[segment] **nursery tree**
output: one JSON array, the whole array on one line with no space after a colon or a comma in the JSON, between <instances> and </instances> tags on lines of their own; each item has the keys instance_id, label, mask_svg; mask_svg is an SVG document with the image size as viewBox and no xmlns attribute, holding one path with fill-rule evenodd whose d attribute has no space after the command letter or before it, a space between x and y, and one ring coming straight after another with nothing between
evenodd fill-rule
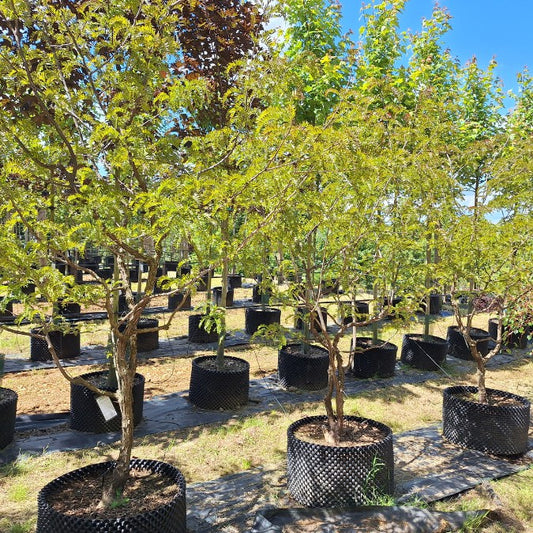
<instances>
[{"instance_id":1,"label":"nursery tree","mask_svg":"<svg viewBox=\"0 0 533 533\"><path fill-rule=\"evenodd\" d=\"M411 161L408 167L413 175L411 181L416 190L416 208L420 224L416 233L420 246L420 255L425 259L413 266L415 276L425 284L425 312L424 335L429 336L430 293L439 289L439 278L438 271L439 251L436 247L436 234L454 216L455 194L455 183L453 179L453 163L457 158L457 146L458 131L456 126L458 90L457 78L459 70L458 64L448 49L443 49L442 38L451 28L449 13L438 5L434 8L431 18L422 20L422 31L410 35L410 54L408 67L407 86L411 97L407 99L407 114L411 130L414 134L410 143Z\"/></svg>"},{"instance_id":2,"label":"nursery tree","mask_svg":"<svg viewBox=\"0 0 533 533\"><path fill-rule=\"evenodd\" d=\"M526 266L531 259L531 251L528 243L530 232L527 226L522 226L520 219L502 215L498 210L502 205L493 181L501 162L505 160L506 138L503 127L504 121L500 113L502 105L501 88L498 80L494 78L495 63L491 62L486 70L482 70L474 59L464 67L459 100L460 106L458 144L461 156L455 161L454 176L457 180L457 191L462 194L455 220L441 232L439 247L442 263L439 267L451 288L452 304L459 331L464 337L477 367L479 399L482 403L487 401L485 380L486 362L499 351L501 344L501 328L503 312L526 290L527 282ZM478 348L478 340L472 338L471 330L474 317L481 312L497 312L499 325L495 347L484 356ZM461 305L462 296L469 300L466 306Z\"/></svg>"},{"instance_id":3,"label":"nursery tree","mask_svg":"<svg viewBox=\"0 0 533 533\"><path fill-rule=\"evenodd\" d=\"M332 0L285 0L281 5L281 14L287 23L287 27L280 52L287 62L293 77L293 91L288 92L295 98L296 112L296 122L307 122L311 124L322 124L338 100L338 90L347 84L350 73L350 63L346 60L352 45L347 36L342 35L340 5Z\"/></svg>"},{"instance_id":4,"label":"nursery tree","mask_svg":"<svg viewBox=\"0 0 533 533\"><path fill-rule=\"evenodd\" d=\"M108 506L122 491L127 478L133 437L132 387L136 366L136 327L142 312L151 300L157 269L171 227L180 234L181 214L190 200L179 179L184 170L179 139L172 133L179 113L205 104L205 84L200 80L180 76L174 60L182 54L176 28L180 18L166 2L139 3L119 0L113 3L2 2L0 13L0 97L4 110L0 122L2 151L0 177L3 196L0 270L10 299L20 299L25 307L12 329L23 331L19 326L26 319L43 323L45 334L56 326L34 296L23 295L22 286L34 281L38 294L53 303L60 298L83 304L100 302L108 313L110 330L110 355L116 369L118 387L116 393L100 390L88 382L81 383L96 393L117 398L122 416L122 438L117 465L110 483L105 485L101 505ZM82 254L91 245L114 255L117 277L112 282L102 278L98 272L78 265L69 250ZM135 301L128 266L133 259L148 265L147 293ZM120 290L125 293L129 311L119 319L114 303ZM51 355L65 377L76 384L83 381L62 367L47 333ZM81 270L94 284L76 284L73 274ZM50 265L66 264L67 276Z\"/></svg>"},{"instance_id":5,"label":"nursery tree","mask_svg":"<svg viewBox=\"0 0 533 533\"><path fill-rule=\"evenodd\" d=\"M533 231L531 214L533 209L533 204L530 192L533 185L533 169L531 161L533 126L533 80L527 68L518 75L518 92L515 98L515 106L507 117L503 149L500 156L494 162L492 176L489 184L492 200L491 204L501 220L512 226L517 234L529 236ZM523 272L523 282L519 291L515 291L514 299L504 308L504 331L522 335L530 335L533 327L533 280L527 268ZM524 239L523 244L526 248L531 245L531 240Z\"/></svg>"}]
</instances>

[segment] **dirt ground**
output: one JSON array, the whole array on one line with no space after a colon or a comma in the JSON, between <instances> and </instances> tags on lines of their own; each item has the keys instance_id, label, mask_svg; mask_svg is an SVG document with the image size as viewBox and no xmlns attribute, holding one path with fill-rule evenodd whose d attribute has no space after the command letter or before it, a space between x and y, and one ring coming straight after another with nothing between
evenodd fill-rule
<instances>
[{"instance_id":1,"label":"dirt ground","mask_svg":"<svg viewBox=\"0 0 533 533\"><path fill-rule=\"evenodd\" d=\"M68 412L70 404L70 389L64 378L57 369L41 369L4 375L2 386L16 391L19 395L17 410L17 415L28 414L38 414ZM145 399L149 399L155 396L187 390L189 386L192 356L188 358L162 358L141 360L138 366L138 370L145 378ZM247 360L250 364L250 376L252 380L274 373L277 369L277 352L271 349L264 348L248 349L233 348L227 351L228 355L234 355ZM73 376L105 368L101 365L79 366L69 369ZM196 352L193 357L210 354L211 352L200 353Z\"/></svg>"},{"instance_id":2,"label":"dirt ground","mask_svg":"<svg viewBox=\"0 0 533 533\"><path fill-rule=\"evenodd\" d=\"M4 375L2 386L15 390L19 395L17 410L18 415L68 412L70 403L70 389L64 378L57 369L41 369ZM188 357L161 357L150 359L149 352L139 359L138 372L145 376L145 400L160 395L188 390L192 358L203 355L213 355L213 350L192 352ZM257 379L275 373L277 369L277 349L256 344L246 346L226 348L226 354L241 357L250 363L250 379ZM244 326L244 308L238 304L251 301L251 282L244 288L236 289L235 293L236 307L227 311L227 324L229 330L242 330ZM101 321L97 323L87 323L83 325L81 337L83 345L105 345L107 336L106 323ZM18 352L22 357L29 357L29 337L10 334L13 339L6 339L6 332L2 332L0 340L0 351L11 354ZM194 311L180 311L168 330L160 332L160 339L187 335L187 316ZM451 323L452 317L434 319L431 333L445 338L447 326ZM389 326L385 338L401 347L403 333L409 329L396 329ZM100 365L70 367L66 370L73 376L106 368ZM289 328L294 322L294 312L290 309L283 308L281 322ZM193 308L202 304L207 296L205 292L196 294L193 298ZM159 306L166 306L166 296L160 296L153 304ZM349 334L341 342L345 352L349 344ZM336 304L329 304L329 313L335 314ZM485 327L487 317L483 317L478 327ZM411 328L421 328L420 321L415 321ZM162 323L168 315L156 315Z\"/></svg>"}]
</instances>

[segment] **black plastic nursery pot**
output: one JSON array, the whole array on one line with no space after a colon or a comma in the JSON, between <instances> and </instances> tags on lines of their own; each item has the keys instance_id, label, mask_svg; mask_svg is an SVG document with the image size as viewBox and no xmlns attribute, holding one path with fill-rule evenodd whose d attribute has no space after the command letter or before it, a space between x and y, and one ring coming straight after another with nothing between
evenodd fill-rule
<instances>
[{"instance_id":1,"label":"black plastic nursery pot","mask_svg":"<svg viewBox=\"0 0 533 533\"><path fill-rule=\"evenodd\" d=\"M195 343L212 343L218 341L218 334L215 327L211 332L206 331L203 326L200 325L200 323L204 317L204 315L199 314L189 315L188 322L188 341Z\"/></svg>"},{"instance_id":2,"label":"black plastic nursery pot","mask_svg":"<svg viewBox=\"0 0 533 533\"><path fill-rule=\"evenodd\" d=\"M478 393L478 388L473 386L453 386L445 389L443 393L443 435L445 439L460 446L492 454L509 456L524 454L528 448L528 433L530 422L530 403L526 398L510 393L493 389L487 389L489 404L482 404L469 398Z\"/></svg>"},{"instance_id":3,"label":"black plastic nursery pot","mask_svg":"<svg viewBox=\"0 0 533 533\"><path fill-rule=\"evenodd\" d=\"M141 471L167 478L176 484L176 494L170 501L154 509L138 513L126 514L118 518L106 519L97 519L75 516L55 510L50 502L64 492L68 492L71 486L90 479L108 477L115 466L113 461L103 463L93 464L67 473L55 479L43 487L38 495L38 508L37 533L72 533L76 532L93 533L186 533L186 483L183 475L179 470L170 464L154 460L133 459L130 463L130 470Z\"/></svg>"},{"instance_id":4,"label":"black plastic nursery pot","mask_svg":"<svg viewBox=\"0 0 533 533\"><path fill-rule=\"evenodd\" d=\"M329 355L325 348L313 345L309 345L308 353L304 353L301 344L288 344L279 350L278 355L278 375L281 385L285 388L293 387L304 390L319 390L327 387L328 379Z\"/></svg>"},{"instance_id":5,"label":"black plastic nursery pot","mask_svg":"<svg viewBox=\"0 0 533 533\"><path fill-rule=\"evenodd\" d=\"M281 316L281 309L267 307L265 308L254 308L250 307L245 309L245 329L246 333L251 335L255 333L261 325L280 324Z\"/></svg>"},{"instance_id":6,"label":"black plastic nursery pot","mask_svg":"<svg viewBox=\"0 0 533 533\"><path fill-rule=\"evenodd\" d=\"M242 275L240 274L229 274L228 277L228 283L230 288L232 289L241 288L242 286Z\"/></svg>"},{"instance_id":7,"label":"black plastic nursery pot","mask_svg":"<svg viewBox=\"0 0 533 533\"><path fill-rule=\"evenodd\" d=\"M85 386L71 383L70 388L70 428L78 431L96 433L116 432L121 430L121 419L120 408L117 401L112 401L114 407L117 415L109 420L106 420L97 402L97 395ZM142 421L145 378L140 374L135 374L133 389L133 402L134 426L138 425ZM81 375L81 377L97 386L103 390L113 391L114 390L106 386L107 376L107 371L97 371Z\"/></svg>"},{"instance_id":8,"label":"black plastic nursery pot","mask_svg":"<svg viewBox=\"0 0 533 533\"><path fill-rule=\"evenodd\" d=\"M203 274L205 275L200 276L199 280L197 284L197 291L199 292L203 292L207 291L207 287L209 278L209 273Z\"/></svg>"},{"instance_id":9,"label":"black plastic nursery pot","mask_svg":"<svg viewBox=\"0 0 533 533\"><path fill-rule=\"evenodd\" d=\"M4 448L13 441L15 429L16 414L18 397L17 393L10 389L0 387L0 449Z\"/></svg>"},{"instance_id":10,"label":"black plastic nursery pot","mask_svg":"<svg viewBox=\"0 0 533 533\"><path fill-rule=\"evenodd\" d=\"M429 315L435 315L439 314L442 308L442 303L443 299L440 294L429 294ZM420 312L425 313L427 304L425 298L421 303L420 308Z\"/></svg>"},{"instance_id":11,"label":"black plastic nursery pot","mask_svg":"<svg viewBox=\"0 0 533 533\"><path fill-rule=\"evenodd\" d=\"M189 309L191 308L191 294L186 292L186 294L178 292L179 293L172 294L168 296L168 310L174 310L178 308L182 310Z\"/></svg>"},{"instance_id":12,"label":"black plastic nursery pot","mask_svg":"<svg viewBox=\"0 0 533 533\"><path fill-rule=\"evenodd\" d=\"M394 376L398 347L394 344L380 339L374 340L369 337L357 337L352 368L352 372L355 377L366 378L378 377L383 378Z\"/></svg>"},{"instance_id":13,"label":"black plastic nursery pot","mask_svg":"<svg viewBox=\"0 0 533 533\"><path fill-rule=\"evenodd\" d=\"M505 334L502 334L502 345L509 348L517 348L524 349L527 347L528 337L530 331L529 327L525 327L523 333L514 333L504 328ZM498 318L491 318L488 322L488 333L493 340L497 340L498 328Z\"/></svg>"},{"instance_id":14,"label":"black plastic nursery pot","mask_svg":"<svg viewBox=\"0 0 533 533\"><path fill-rule=\"evenodd\" d=\"M66 359L78 357L81 350L79 330L75 332L50 331L49 335L53 346L59 359ZM52 360L52 356L49 350L46 340L36 337L30 337L30 359L33 361L48 361ZM33 328L30 333L38 334L42 334L42 328Z\"/></svg>"},{"instance_id":15,"label":"black plastic nursery pot","mask_svg":"<svg viewBox=\"0 0 533 533\"><path fill-rule=\"evenodd\" d=\"M56 304L56 309L58 314L68 317L69 316L78 316L81 312L81 307L79 303L73 302L68 302L58 301Z\"/></svg>"},{"instance_id":16,"label":"black plastic nursery pot","mask_svg":"<svg viewBox=\"0 0 533 533\"><path fill-rule=\"evenodd\" d=\"M263 292L261 292L262 290L259 285L254 285L252 288L252 302L255 303L262 303ZM270 298L272 294L270 290L266 289L265 290L266 294L266 298L267 302Z\"/></svg>"},{"instance_id":17,"label":"black plastic nursery pot","mask_svg":"<svg viewBox=\"0 0 533 533\"><path fill-rule=\"evenodd\" d=\"M356 312L358 316L356 317L356 321L366 318L369 314L369 303L360 301L359 302L355 302ZM350 312L349 314L344 317L343 322L345 324L349 324L354 320Z\"/></svg>"},{"instance_id":18,"label":"black plastic nursery pot","mask_svg":"<svg viewBox=\"0 0 533 533\"><path fill-rule=\"evenodd\" d=\"M137 351L138 353L153 351L159 347L159 330L154 331L144 332L142 330L157 328L160 322L156 319L150 318L140 318L137 324ZM123 332L126 327L126 324L121 324L118 329Z\"/></svg>"},{"instance_id":19,"label":"black plastic nursery pot","mask_svg":"<svg viewBox=\"0 0 533 533\"><path fill-rule=\"evenodd\" d=\"M247 404L249 397L249 363L242 359L228 356L224 356L224 368L220 370L216 367L216 356L204 356L193 359L191 372L189 392L189 399L196 407L213 410L228 410L237 409Z\"/></svg>"},{"instance_id":20,"label":"black plastic nursery pot","mask_svg":"<svg viewBox=\"0 0 533 533\"><path fill-rule=\"evenodd\" d=\"M13 311L13 302L9 301L6 305L5 309L4 310L0 310L0 322L4 322L13 320L14 316ZM4 299L0 298L0 301Z\"/></svg>"},{"instance_id":21,"label":"black plastic nursery pot","mask_svg":"<svg viewBox=\"0 0 533 533\"><path fill-rule=\"evenodd\" d=\"M317 310L309 311L306 306L298 306L296 310L296 315L295 328L298 330L304 330L304 320L308 321L311 331L321 331L320 323L320 319ZM319 311L323 319L324 323L327 328L327 309L321 306Z\"/></svg>"},{"instance_id":22,"label":"black plastic nursery pot","mask_svg":"<svg viewBox=\"0 0 533 533\"><path fill-rule=\"evenodd\" d=\"M168 260L164 262L164 272L167 273L173 271L173 272L177 272L177 270L179 262L177 261L172 260Z\"/></svg>"},{"instance_id":23,"label":"black plastic nursery pot","mask_svg":"<svg viewBox=\"0 0 533 533\"><path fill-rule=\"evenodd\" d=\"M467 344L465 339L457 326L449 326L447 330L448 354L454 357L465 360L473 360L469 346ZM488 354L490 336L487 331L477 328L470 328L470 335L473 340L477 341L477 348L481 355L484 356Z\"/></svg>"},{"instance_id":24,"label":"black plastic nursery pot","mask_svg":"<svg viewBox=\"0 0 533 533\"><path fill-rule=\"evenodd\" d=\"M212 289L213 301L214 305L220 306L222 299L222 287L216 287ZM228 288L226 298L226 307L231 307L234 303L234 292L233 288Z\"/></svg>"},{"instance_id":25,"label":"black plastic nursery pot","mask_svg":"<svg viewBox=\"0 0 533 533\"><path fill-rule=\"evenodd\" d=\"M298 438L297 433L301 427L311 424L327 425L327 416L314 416L301 419L290 425L287 431L287 464L288 488L291 496L301 504L311 507L341 507L364 504L374 497L392 493L394 485L394 468L392 431L388 426L370 419L353 416L344 416L345 421L361 422L380 430L384 434L382 438L370 444L337 446L312 442Z\"/></svg>"},{"instance_id":26,"label":"black plastic nursery pot","mask_svg":"<svg viewBox=\"0 0 533 533\"><path fill-rule=\"evenodd\" d=\"M446 339L430 335L416 334L404 334L401 353L401 361L410 366L422 370L438 370L445 361L448 349L448 344Z\"/></svg>"}]
</instances>

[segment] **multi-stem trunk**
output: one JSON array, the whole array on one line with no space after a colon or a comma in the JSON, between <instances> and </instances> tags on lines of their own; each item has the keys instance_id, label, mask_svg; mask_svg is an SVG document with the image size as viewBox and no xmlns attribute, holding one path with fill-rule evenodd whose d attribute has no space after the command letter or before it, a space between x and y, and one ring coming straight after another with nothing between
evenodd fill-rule
<instances>
[{"instance_id":1,"label":"multi-stem trunk","mask_svg":"<svg viewBox=\"0 0 533 533\"><path fill-rule=\"evenodd\" d=\"M135 365L131 365L131 360L127 362L126 353L127 345L132 339L118 338L113 348L113 359L116 370L118 386L117 397L121 415L121 440L119 454L114 468L108 479L104 480L101 500L99 506L107 509L122 495L129 476L129 468L133 443L134 420L133 409L133 382L135 374Z\"/></svg>"},{"instance_id":2,"label":"multi-stem trunk","mask_svg":"<svg viewBox=\"0 0 533 533\"><path fill-rule=\"evenodd\" d=\"M326 395L324 399L324 403L328 420L328 426L325 430L325 439L328 444L334 445L338 445L342 438L344 423L344 373L342 356L338 347L337 343L328 339L328 352L329 356L328 379L328 387ZM333 403L333 395L336 399Z\"/></svg>"}]
</instances>

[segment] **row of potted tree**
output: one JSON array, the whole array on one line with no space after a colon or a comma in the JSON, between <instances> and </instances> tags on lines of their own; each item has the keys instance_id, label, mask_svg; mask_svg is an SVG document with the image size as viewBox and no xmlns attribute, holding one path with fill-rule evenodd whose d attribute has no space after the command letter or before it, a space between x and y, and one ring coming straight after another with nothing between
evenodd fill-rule
<instances>
[{"instance_id":1,"label":"row of potted tree","mask_svg":"<svg viewBox=\"0 0 533 533\"><path fill-rule=\"evenodd\" d=\"M338 342L348 330L356 347L358 328L383 319L398 296L397 312L407 311L424 296L429 313L431 292L450 291L459 328L477 364L479 402L447 394L470 407L444 420L446 437L461 444L470 444L447 427L453 421L464 427L472 403L486 406L503 395L485 387L485 362L501 347L500 333L490 354L482 356L472 335L472 318L489 295L499 323L532 292L526 266L532 259L530 197L522 192L530 174L522 154L530 150L530 98L523 98L504 129L499 121L492 69L485 73L473 62L462 70L439 43L449 25L446 13L438 7L422 31L412 36L410 64L398 69L402 46L397 24L403 1L364 8L363 44L356 54L340 35L339 12L332 2L287 0L280 5L289 25L285 43L261 40L263 18L254 4L225 0L228 10L213 11L206 0L178 6L158 1L136 5L120 0L111 4L14 5L1 11L3 35L0 71L2 94L7 95L6 119L1 122L0 186L3 192L0 267L6 295L24 304L13 331L26 319L40 326L58 370L73 384L116 402L121 414L121 446L117 460L64 476L46 487L39 496L38 531L69 531L102 524L100 519L66 518L49 503L68 483L87 475L104 480L99 507L107 512L120 501L131 470L148 470L176 483L175 498L161 509L151 510L148 531L185 531L185 481L175 467L131 459L135 413L134 405L139 323L144 310L156 296L158 269L166 250L186 244L198 267L164 283L173 295L188 290L218 268L223 273L220 306L207 308L205 322L217 324L217 357L197 367L231 371L235 361L224 355L225 315L231 266L238 258L268 281L267 259L275 256L278 270L295 279L289 296L317 318L304 328L303 351L309 349L311 337L329 353L325 417L301 421L289 429L288 468L290 493L306 505L333 505L360 502L371 478L373 491L390 491L393 483L392 432L380 423L344 415L344 363ZM61 365L49 333L58 326L44 316L35 296L22 290L31 281L47 301L65 300L83 305L103 300L109 323L110 384L75 377ZM336 285L343 288L345 314L336 331L328 330L320 309L323 292ZM114 257L112 279L63 252L74 248L81 254L92 245ZM379 314L363 319L356 306L362 290L369 285L374 299L388 302ZM128 266L135 260L146 266L146 292L137 291ZM524 443L519 439L496 451L520 453ZM141 531L139 516L126 516L129 529ZM529 418L529 403L513 398L525 413L514 418ZM80 284L69 272L80 272L95 283ZM526 95L531 95L531 80L525 73L521 83ZM127 313L118 313L119 293L125 294ZM466 316L458 302L464 295L470 304ZM157 329L166 328L178 311L177 307ZM221 13L237 15L219 25ZM227 42L225 49L212 48L213 42ZM109 518L109 531L116 529L117 520ZM68 265L64 273L48 265Z\"/></svg>"}]
</instances>

